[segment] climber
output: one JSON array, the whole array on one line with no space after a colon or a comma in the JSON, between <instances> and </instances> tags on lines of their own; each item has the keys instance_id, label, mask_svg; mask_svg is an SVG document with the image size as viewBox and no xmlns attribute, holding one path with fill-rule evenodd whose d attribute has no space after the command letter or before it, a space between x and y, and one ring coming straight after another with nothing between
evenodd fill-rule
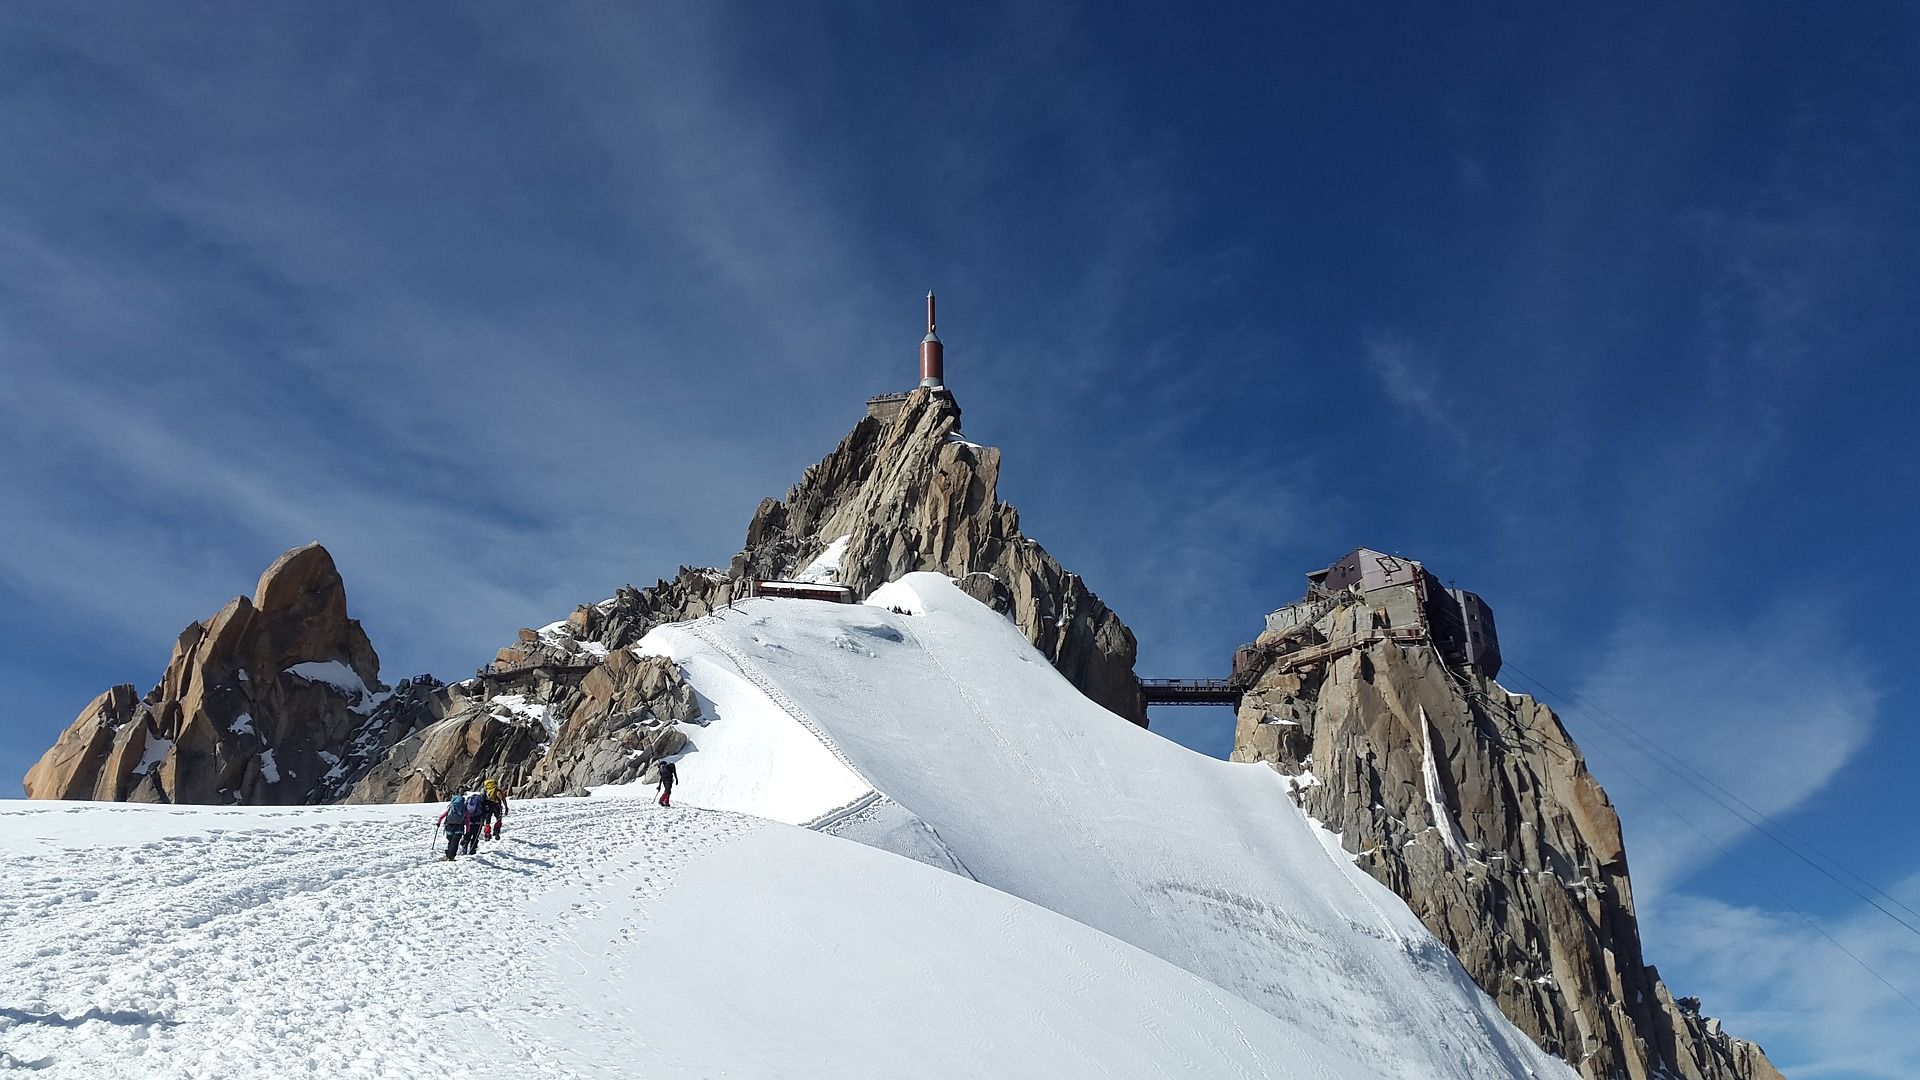
<instances>
[{"instance_id":1,"label":"climber","mask_svg":"<svg viewBox=\"0 0 1920 1080\"><path fill-rule=\"evenodd\" d=\"M670 800L673 786L677 780L677 767L673 761L662 761L658 768L658 781L660 788L660 794L658 800L659 805L666 807L672 806Z\"/></svg>"},{"instance_id":2,"label":"climber","mask_svg":"<svg viewBox=\"0 0 1920 1080\"><path fill-rule=\"evenodd\" d=\"M494 779L487 779L484 783L484 814L482 831L485 839L497 840L503 832L504 818L508 812L507 801L503 792Z\"/></svg>"},{"instance_id":3,"label":"climber","mask_svg":"<svg viewBox=\"0 0 1920 1080\"><path fill-rule=\"evenodd\" d=\"M456 793L451 798L447 806L436 820L436 825L443 826L447 841L444 857L445 861L453 861L462 844L467 828L466 800L463 795Z\"/></svg>"},{"instance_id":4,"label":"climber","mask_svg":"<svg viewBox=\"0 0 1920 1080\"><path fill-rule=\"evenodd\" d=\"M477 854L482 827L486 814L484 794L478 791L469 791L464 797L466 816L463 848L465 853L469 855Z\"/></svg>"}]
</instances>

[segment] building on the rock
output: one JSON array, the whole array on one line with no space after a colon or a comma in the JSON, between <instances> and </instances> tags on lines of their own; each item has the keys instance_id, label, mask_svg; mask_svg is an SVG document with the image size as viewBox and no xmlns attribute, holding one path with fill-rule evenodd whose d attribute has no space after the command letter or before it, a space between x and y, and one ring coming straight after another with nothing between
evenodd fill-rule
<instances>
[{"instance_id":1,"label":"building on the rock","mask_svg":"<svg viewBox=\"0 0 1920 1080\"><path fill-rule=\"evenodd\" d=\"M847 604L856 603L858 598L850 586L825 582L755 579L750 582L749 596L756 597L817 600L834 603Z\"/></svg>"},{"instance_id":2,"label":"building on the rock","mask_svg":"<svg viewBox=\"0 0 1920 1080\"><path fill-rule=\"evenodd\" d=\"M938 393L947 393L944 382L944 345L937 336L935 312L935 294L930 290L926 298L926 333L920 344L919 357L920 381L918 385ZM883 421L890 420L900 412L910 392L899 392L877 395L867 400L868 416Z\"/></svg>"},{"instance_id":3,"label":"building on the rock","mask_svg":"<svg viewBox=\"0 0 1920 1080\"><path fill-rule=\"evenodd\" d=\"M1481 597L1470 591L1447 587L1417 560L1359 547L1323 569L1309 573L1304 598L1267 616L1267 630L1279 632L1314 623L1336 608L1350 603L1367 609L1369 628L1396 637L1417 636L1432 641L1449 663L1469 668L1489 678L1496 677L1502 662L1492 609Z\"/></svg>"}]
</instances>

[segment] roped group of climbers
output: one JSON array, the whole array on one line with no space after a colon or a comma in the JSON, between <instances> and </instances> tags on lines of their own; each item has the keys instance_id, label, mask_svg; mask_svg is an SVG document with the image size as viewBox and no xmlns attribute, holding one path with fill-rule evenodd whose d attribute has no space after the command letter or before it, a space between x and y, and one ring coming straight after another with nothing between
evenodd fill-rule
<instances>
[{"instance_id":1,"label":"roped group of climbers","mask_svg":"<svg viewBox=\"0 0 1920 1080\"><path fill-rule=\"evenodd\" d=\"M444 861L453 861L462 852L470 856L477 854L481 839L497 840L501 837L508 808L504 789L495 779L485 779L481 790L453 794L435 824L443 829L446 839ZM659 792L656 802L661 806L670 808L672 789L677 780L677 766L670 760L660 762L657 773Z\"/></svg>"},{"instance_id":2,"label":"roped group of climbers","mask_svg":"<svg viewBox=\"0 0 1920 1080\"><path fill-rule=\"evenodd\" d=\"M482 790L454 794L435 824L442 826L446 837L445 860L452 862L461 851L468 855L477 854L481 839L498 840L502 833L508 806L504 792L494 779L486 779Z\"/></svg>"}]
</instances>

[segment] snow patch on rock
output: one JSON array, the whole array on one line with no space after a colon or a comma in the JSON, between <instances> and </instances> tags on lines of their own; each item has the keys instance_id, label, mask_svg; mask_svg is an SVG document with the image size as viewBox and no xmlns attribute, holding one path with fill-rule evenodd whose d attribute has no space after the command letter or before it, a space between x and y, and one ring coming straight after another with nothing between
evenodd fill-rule
<instances>
[{"instance_id":1,"label":"snow patch on rock","mask_svg":"<svg viewBox=\"0 0 1920 1080\"><path fill-rule=\"evenodd\" d=\"M840 579L840 565L851 538L851 533L840 536L828 544L819 556L792 578L796 581L819 583L838 583Z\"/></svg>"},{"instance_id":2,"label":"snow patch on rock","mask_svg":"<svg viewBox=\"0 0 1920 1080\"><path fill-rule=\"evenodd\" d=\"M149 735L142 757L132 770L132 774L144 776L164 759L174 745L173 741Z\"/></svg>"},{"instance_id":3,"label":"snow patch on rock","mask_svg":"<svg viewBox=\"0 0 1920 1080\"><path fill-rule=\"evenodd\" d=\"M338 691L352 703L351 711L363 715L370 714L391 695L384 693L376 693L370 690L352 668L339 660L300 663L287 668L286 672L304 680L329 686Z\"/></svg>"}]
</instances>

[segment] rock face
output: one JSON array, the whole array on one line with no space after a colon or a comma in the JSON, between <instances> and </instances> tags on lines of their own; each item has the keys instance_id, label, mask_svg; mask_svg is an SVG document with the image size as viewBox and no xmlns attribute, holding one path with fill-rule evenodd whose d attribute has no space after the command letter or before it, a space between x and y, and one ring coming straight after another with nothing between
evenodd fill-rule
<instances>
[{"instance_id":1,"label":"rock face","mask_svg":"<svg viewBox=\"0 0 1920 1080\"><path fill-rule=\"evenodd\" d=\"M1233 760L1267 762L1284 774L1301 777L1295 794L1309 813L1336 832L1363 868L1401 895L1518 1027L1591 1079L1775 1080L1780 1076L1756 1045L1728 1036L1691 1001L1676 1002L1653 967L1644 964L1618 816L1558 718L1545 706L1482 677L1452 673L1428 646L1376 640L1343 649L1342 636L1365 627L1365 613L1335 604L1312 625L1266 634L1235 656L1235 677L1249 688L1240 705Z\"/></svg>"},{"instance_id":2,"label":"rock face","mask_svg":"<svg viewBox=\"0 0 1920 1080\"><path fill-rule=\"evenodd\" d=\"M591 786L652 778L656 762L681 750L687 741L678 724L705 722L696 697L670 660L618 651L585 666L554 661L519 670L507 679L473 679L446 689L442 696L445 717L405 739L350 792L347 802L432 801L477 786L484 776L500 780L517 796L582 794Z\"/></svg>"},{"instance_id":3,"label":"rock face","mask_svg":"<svg viewBox=\"0 0 1920 1080\"><path fill-rule=\"evenodd\" d=\"M1005 591L980 582L974 586L1002 599L1004 609L1032 643L1088 697L1125 719L1145 725L1144 704L1134 671L1136 639L1112 611L1039 545L1020 534L1018 511L996 499L1000 451L966 442L960 434L961 413L951 396L923 389L914 391L891 420L864 419L825 460L811 468L783 501L764 500L749 527L746 549L732 561L732 575L768 578L814 573L865 593L910 571L935 571L963 581L974 575L990 575Z\"/></svg>"},{"instance_id":4,"label":"rock face","mask_svg":"<svg viewBox=\"0 0 1920 1080\"><path fill-rule=\"evenodd\" d=\"M328 800L383 755L391 743L428 718L426 696L413 686L397 696L380 683L377 656L358 622L348 618L344 585L328 551L316 544L286 552L262 574L253 598L236 597L208 621L191 623L180 635L160 682L142 698L128 684L114 688L92 701L25 777L28 797L187 803L290 804Z\"/></svg>"}]
</instances>

